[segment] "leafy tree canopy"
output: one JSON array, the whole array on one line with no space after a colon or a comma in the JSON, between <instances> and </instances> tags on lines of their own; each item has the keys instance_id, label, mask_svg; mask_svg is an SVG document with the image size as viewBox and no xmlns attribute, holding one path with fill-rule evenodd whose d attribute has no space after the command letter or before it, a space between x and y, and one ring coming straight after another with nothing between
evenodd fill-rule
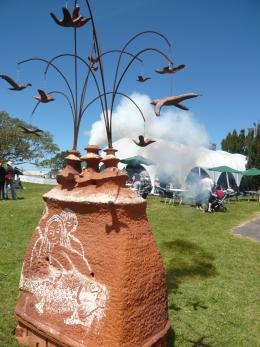
<instances>
[{"instance_id":1,"label":"leafy tree canopy","mask_svg":"<svg viewBox=\"0 0 260 347\"><path fill-rule=\"evenodd\" d=\"M59 149L57 145L53 143L52 135L48 132L41 132L39 137L33 134L25 134L19 126L22 126L28 128L32 128L32 125L29 124L20 119L11 117L8 113L2 111L0 114L0 160L3 162L11 161L15 164L30 163L36 165L38 165L40 159L47 157L56 153Z\"/></svg>"},{"instance_id":2,"label":"leafy tree canopy","mask_svg":"<svg viewBox=\"0 0 260 347\"><path fill-rule=\"evenodd\" d=\"M255 167L260 169L260 124L253 123L253 127L247 129L247 131L244 129L240 130L239 135L235 129L233 132L229 132L227 136L222 140L221 144L222 150L232 153L239 153L247 156L247 168L251 168ZM255 177L247 178L250 188L255 189L260 189L260 176Z\"/></svg>"},{"instance_id":3,"label":"leafy tree canopy","mask_svg":"<svg viewBox=\"0 0 260 347\"><path fill-rule=\"evenodd\" d=\"M66 162L64 158L68 155L69 155L69 152L67 151L62 151L58 153L53 157L49 159L44 160L40 162L39 161L39 165L45 167L49 167L54 171L59 170L65 168L66 164Z\"/></svg>"}]
</instances>

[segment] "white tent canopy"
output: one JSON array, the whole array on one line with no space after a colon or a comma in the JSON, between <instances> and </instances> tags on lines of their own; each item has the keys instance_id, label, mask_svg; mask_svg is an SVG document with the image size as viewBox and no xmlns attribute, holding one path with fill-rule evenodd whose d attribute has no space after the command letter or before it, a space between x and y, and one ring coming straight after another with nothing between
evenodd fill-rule
<instances>
[{"instance_id":1,"label":"white tent canopy","mask_svg":"<svg viewBox=\"0 0 260 347\"><path fill-rule=\"evenodd\" d=\"M131 139L123 138L113 144L114 148L118 149L117 155L121 160L138 154L155 162L155 165L145 166L147 171L150 176L152 183L154 182L156 173L158 169L162 169L170 175L174 176L178 179L180 183L184 183L187 176L191 169L195 167L201 167L208 173L211 178L217 181L221 173L210 171L206 169L219 166L227 166L240 171L244 171L246 166L246 156L239 154L232 154L221 150L213 151L203 147L193 148L187 146L183 144L160 140L146 147L139 147L135 145ZM238 175L241 177L236 177L236 180L239 185L242 176ZM125 165L121 164L121 168Z\"/></svg>"}]
</instances>

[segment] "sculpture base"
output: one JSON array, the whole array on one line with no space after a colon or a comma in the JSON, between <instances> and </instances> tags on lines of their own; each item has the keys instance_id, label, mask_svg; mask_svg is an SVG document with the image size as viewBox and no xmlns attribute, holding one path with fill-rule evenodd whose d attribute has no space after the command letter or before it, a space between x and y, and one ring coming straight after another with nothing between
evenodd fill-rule
<instances>
[{"instance_id":1,"label":"sculpture base","mask_svg":"<svg viewBox=\"0 0 260 347\"><path fill-rule=\"evenodd\" d=\"M65 344L61 344L61 343L52 338L46 337L44 333L40 335L38 328L36 332L31 328L24 324L19 322L16 328L15 332L15 336L18 343L31 347L70 347L70 345ZM141 347L168 347L167 340L167 333L170 328L170 323L169 320L165 328L165 329L151 338L146 344ZM138 347L140 346L135 346Z\"/></svg>"},{"instance_id":2,"label":"sculpture base","mask_svg":"<svg viewBox=\"0 0 260 347\"><path fill-rule=\"evenodd\" d=\"M92 185L70 189L56 187L44 195L45 210L28 245L21 272L19 296L15 312L19 324L16 331L17 341L32 347L53 346L78 347L167 347L166 337L170 326L168 318L166 281L162 259L150 229L146 215L146 202L132 191L102 177L103 184Z\"/></svg>"}]
</instances>

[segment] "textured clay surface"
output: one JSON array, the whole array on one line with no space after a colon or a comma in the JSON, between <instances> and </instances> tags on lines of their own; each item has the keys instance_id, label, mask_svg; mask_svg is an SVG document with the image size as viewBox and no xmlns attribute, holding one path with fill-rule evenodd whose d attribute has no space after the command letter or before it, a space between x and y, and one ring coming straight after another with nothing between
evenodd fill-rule
<instances>
[{"instance_id":1,"label":"textured clay surface","mask_svg":"<svg viewBox=\"0 0 260 347\"><path fill-rule=\"evenodd\" d=\"M79 188L69 189L58 186L44 196L45 210L27 248L21 275L19 297L15 312L19 324L16 331L16 336L19 342L30 346L113 347L166 347L166 337L169 326L167 307L167 293L163 263L149 226L146 215L146 202L128 189L106 181L106 172L102 177L102 183Z\"/></svg>"}]
</instances>

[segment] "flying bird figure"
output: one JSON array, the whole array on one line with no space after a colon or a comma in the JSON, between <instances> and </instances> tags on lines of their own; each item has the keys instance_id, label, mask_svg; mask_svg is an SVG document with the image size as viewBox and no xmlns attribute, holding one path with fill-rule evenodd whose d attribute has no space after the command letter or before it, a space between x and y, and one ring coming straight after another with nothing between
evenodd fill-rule
<instances>
[{"instance_id":1,"label":"flying bird figure","mask_svg":"<svg viewBox=\"0 0 260 347\"><path fill-rule=\"evenodd\" d=\"M69 27L78 28L82 26L88 22L88 21L92 18L88 17L79 16L79 12L80 8L78 5L76 5L71 15L67 8L62 8L63 14L63 19L59 19L52 13L50 13L51 16L58 25L65 27Z\"/></svg>"},{"instance_id":2,"label":"flying bird figure","mask_svg":"<svg viewBox=\"0 0 260 347\"><path fill-rule=\"evenodd\" d=\"M98 66L96 65L92 65L91 68L92 71L96 72L98 70Z\"/></svg>"},{"instance_id":3,"label":"flying bird figure","mask_svg":"<svg viewBox=\"0 0 260 347\"><path fill-rule=\"evenodd\" d=\"M133 138L133 142L137 145L141 147L145 147L150 144L156 142L155 140L152 140L148 138L144 138L143 134L142 136L141 134L139 137L139 142L134 140Z\"/></svg>"},{"instance_id":4,"label":"flying bird figure","mask_svg":"<svg viewBox=\"0 0 260 347\"><path fill-rule=\"evenodd\" d=\"M99 60L99 57L95 58L91 55L89 57L88 55L88 59L92 64L96 64Z\"/></svg>"},{"instance_id":5,"label":"flying bird figure","mask_svg":"<svg viewBox=\"0 0 260 347\"><path fill-rule=\"evenodd\" d=\"M155 105L155 112L156 116L160 116L160 113L161 107L166 106L174 106L179 108L183 110L189 110L188 108L180 103L181 102L185 100L199 96L200 96L200 94L192 93L189 93L181 95L177 96L172 96L166 97L162 99L156 99L151 102L152 105Z\"/></svg>"},{"instance_id":6,"label":"flying bird figure","mask_svg":"<svg viewBox=\"0 0 260 347\"><path fill-rule=\"evenodd\" d=\"M137 81L140 82L144 82L152 78L148 77L147 77L139 75Z\"/></svg>"},{"instance_id":7,"label":"flying bird figure","mask_svg":"<svg viewBox=\"0 0 260 347\"><path fill-rule=\"evenodd\" d=\"M40 137L40 134L39 133L43 132L43 130L36 128L38 129L28 128L20 125L19 127L22 129L23 133L30 135L32 134L37 136Z\"/></svg>"},{"instance_id":8,"label":"flying bird figure","mask_svg":"<svg viewBox=\"0 0 260 347\"><path fill-rule=\"evenodd\" d=\"M39 96L33 96L34 98L40 102L45 103L51 102L51 101L55 100L53 96L50 94L46 94L43 90L39 89L38 88Z\"/></svg>"},{"instance_id":9,"label":"flying bird figure","mask_svg":"<svg viewBox=\"0 0 260 347\"><path fill-rule=\"evenodd\" d=\"M22 90L28 87L28 86L32 86L32 84L30 83L21 84L17 84L12 78L6 75L0 75L0 78L4 79L6 81L13 87L9 88L9 90L13 90L18 91Z\"/></svg>"},{"instance_id":10,"label":"flying bird figure","mask_svg":"<svg viewBox=\"0 0 260 347\"><path fill-rule=\"evenodd\" d=\"M172 74L177 72L183 69L184 67L185 69L185 65L183 64L180 65L176 67L174 67L171 65L158 69L157 69L154 71L160 74Z\"/></svg>"}]
</instances>

